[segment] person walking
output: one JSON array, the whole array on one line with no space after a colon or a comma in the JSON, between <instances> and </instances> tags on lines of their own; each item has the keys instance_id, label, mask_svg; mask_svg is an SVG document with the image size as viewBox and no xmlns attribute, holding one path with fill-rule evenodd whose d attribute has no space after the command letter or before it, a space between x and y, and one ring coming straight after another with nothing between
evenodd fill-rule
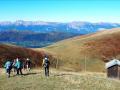
<instances>
[{"instance_id":1,"label":"person walking","mask_svg":"<svg viewBox=\"0 0 120 90\"><path fill-rule=\"evenodd\" d=\"M31 62L29 58L27 58L26 61L26 67L27 71L30 71L31 67Z\"/></svg>"},{"instance_id":2,"label":"person walking","mask_svg":"<svg viewBox=\"0 0 120 90\"><path fill-rule=\"evenodd\" d=\"M16 64L16 60L15 58L12 64L12 66L14 74L17 72L17 69L15 65Z\"/></svg>"},{"instance_id":3,"label":"person walking","mask_svg":"<svg viewBox=\"0 0 120 90\"><path fill-rule=\"evenodd\" d=\"M4 66L6 70L7 76L9 79L11 71L12 67L12 64L10 60L7 60L7 61Z\"/></svg>"},{"instance_id":4,"label":"person walking","mask_svg":"<svg viewBox=\"0 0 120 90\"><path fill-rule=\"evenodd\" d=\"M17 57L15 66L17 70L17 75L21 74L22 76L22 64L18 58Z\"/></svg>"},{"instance_id":5,"label":"person walking","mask_svg":"<svg viewBox=\"0 0 120 90\"><path fill-rule=\"evenodd\" d=\"M44 68L45 72L45 76L49 76L49 66L50 64L49 59L46 55L44 59L43 58L43 63L42 64Z\"/></svg>"}]
</instances>

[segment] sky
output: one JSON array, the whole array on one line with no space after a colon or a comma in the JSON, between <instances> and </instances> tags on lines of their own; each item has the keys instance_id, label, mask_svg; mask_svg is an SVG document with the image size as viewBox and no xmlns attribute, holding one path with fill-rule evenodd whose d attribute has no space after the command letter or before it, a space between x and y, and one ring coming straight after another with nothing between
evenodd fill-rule
<instances>
[{"instance_id":1,"label":"sky","mask_svg":"<svg viewBox=\"0 0 120 90\"><path fill-rule=\"evenodd\" d=\"M80 21L97 22L107 22L120 23L120 0L0 0L0 21L14 21L18 20L33 21L40 21L57 22L63 22Z\"/></svg>"}]
</instances>

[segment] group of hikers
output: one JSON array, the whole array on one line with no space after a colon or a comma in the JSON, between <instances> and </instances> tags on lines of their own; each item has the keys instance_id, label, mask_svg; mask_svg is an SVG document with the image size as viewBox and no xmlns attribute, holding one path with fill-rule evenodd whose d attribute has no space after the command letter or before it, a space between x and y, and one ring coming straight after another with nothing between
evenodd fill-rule
<instances>
[{"instance_id":1,"label":"group of hikers","mask_svg":"<svg viewBox=\"0 0 120 90\"><path fill-rule=\"evenodd\" d=\"M17 58L13 60L14 61L7 59L7 60L4 66L4 67L6 70L7 76L10 77L10 76L12 69L15 74L16 72L16 75L23 75L22 70L23 69L27 68L26 69L26 70L30 70L31 66L31 62L29 58L26 59L24 63L23 62L21 59Z\"/></svg>"},{"instance_id":2,"label":"group of hikers","mask_svg":"<svg viewBox=\"0 0 120 90\"><path fill-rule=\"evenodd\" d=\"M30 59L29 58L25 58L27 59L23 62L21 59L17 58L13 60L13 61L8 59L5 64L4 67L6 69L6 73L8 78L9 78L12 70L14 73L14 74L19 75L23 75L22 69L29 71L30 71L31 67L31 63L32 64ZM43 60L42 66L44 67L45 72L45 76L49 76L49 66L50 64L49 59L46 55Z\"/></svg>"}]
</instances>

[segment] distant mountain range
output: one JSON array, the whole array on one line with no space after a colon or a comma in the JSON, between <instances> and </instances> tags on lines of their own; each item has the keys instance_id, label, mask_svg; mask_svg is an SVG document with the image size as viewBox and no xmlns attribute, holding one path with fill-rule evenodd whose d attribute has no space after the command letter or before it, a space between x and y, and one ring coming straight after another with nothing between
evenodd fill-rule
<instances>
[{"instance_id":1,"label":"distant mountain range","mask_svg":"<svg viewBox=\"0 0 120 90\"><path fill-rule=\"evenodd\" d=\"M43 33L44 32L40 32L24 31L13 30L9 30L7 31L1 31L0 34L0 43L6 44L6 43L8 44L12 44L21 46L26 47L37 48L35 47L39 48L37 47L43 47L51 44L58 41L72 37L79 35L81 34L74 33L60 32L55 32L55 31Z\"/></svg>"},{"instance_id":2,"label":"distant mountain range","mask_svg":"<svg viewBox=\"0 0 120 90\"><path fill-rule=\"evenodd\" d=\"M0 22L0 31L11 30L17 30L22 31L27 30L37 32L46 32L44 33L53 31L62 32L69 32L74 33L87 34L95 32L101 30L105 29L109 29L113 28L120 27L120 24L118 23L107 23L101 22L103 23L98 23L82 22L74 22L64 23L54 22L50 22L34 21L27 21L20 20L13 22L7 21L9 22Z\"/></svg>"},{"instance_id":3,"label":"distant mountain range","mask_svg":"<svg viewBox=\"0 0 120 90\"><path fill-rule=\"evenodd\" d=\"M92 33L106 29L108 29L120 27L120 24L118 23L99 23L81 22L73 22L65 23L51 22L33 21L27 21L19 20L14 22L7 21L9 22L0 22L0 43L8 43L22 46L27 47L43 47L51 44L55 42L69 38L80 35Z\"/></svg>"}]
</instances>

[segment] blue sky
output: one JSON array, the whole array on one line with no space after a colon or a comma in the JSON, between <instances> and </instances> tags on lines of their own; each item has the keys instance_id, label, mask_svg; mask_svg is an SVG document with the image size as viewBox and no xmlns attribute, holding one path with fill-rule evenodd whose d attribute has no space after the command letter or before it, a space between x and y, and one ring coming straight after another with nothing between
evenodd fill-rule
<instances>
[{"instance_id":1,"label":"blue sky","mask_svg":"<svg viewBox=\"0 0 120 90\"><path fill-rule=\"evenodd\" d=\"M98 22L116 22L120 23L120 0L0 0L0 21L14 21L19 20L36 21L43 21L60 22L64 22L77 21L81 21Z\"/></svg>"}]
</instances>

